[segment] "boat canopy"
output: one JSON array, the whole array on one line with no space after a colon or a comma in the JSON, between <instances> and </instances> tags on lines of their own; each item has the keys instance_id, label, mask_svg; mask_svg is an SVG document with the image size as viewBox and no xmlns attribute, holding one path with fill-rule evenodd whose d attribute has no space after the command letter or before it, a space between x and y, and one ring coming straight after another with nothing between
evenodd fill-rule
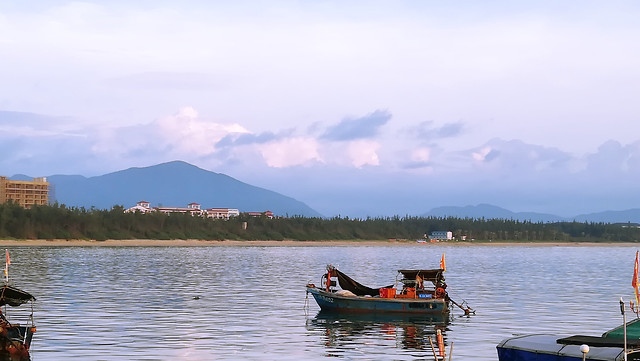
<instances>
[{"instance_id":1,"label":"boat canopy","mask_svg":"<svg viewBox=\"0 0 640 361\"><path fill-rule=\"evenodd\" d=\"M28 293L15 287L7 285L5 285L0 288L0 306L8 305L13 306L18 306L30 301L35 301L35 297Z\"/></svg>"},{"instance_id":2,"label":"boat canopy","mask_svg":"<svg viewBox=\"0 0 640 361\"><path fill-rule=\"evenodd\" d=\"M337 275L340 287L344 290L352 291L356 296L363 296L367 295L371 296L375 296L379 295L380 288L372 288L361 284L351 278L347 275L335 268L334 267L331 271ZM390 288L394 286L391 285L383 288Z\"/></svg>"},{"instance_id":3,"label":"boat canopy","mask_svg":"<svg viewBox=\"0 0 640 361\"><path fill-rule=\"evenodd\" d=\"M558 336L550 335L528 335L512 337L502 341L497 347L498 357L499 361L519 360L524 361L553 361L576 360L581 360L583 355L580 349L580 345L567 344L563 344L556 342ZM618 361L622 361L624 357L623 347L602 347L589 344L590 348L587 360Z\"/></svg>"},{"instance_id":4,"label":"boat canopy","mask_svg":"<svg viewBox=\"0 0 640 361\"><path fill-rule=\"evenodd\" d=\"M432 281L434 284L439 281L444 279L442 274L444 270L440 269L430 269L428 270L398 270L398 272L402 274L405 279L415 280L418 276L424 280Z\"/></svg>"},{"instance_id":5,"label":"boat canopy","mask_svg":"<svg viewBox=\"0 0 640 361\"><path fill-rule=\"evenodd\" d=\"M558 339L557 344L572 345L578 345L587 344L592 347L624 347L624 338L609 338L597 336L591 336L577 335ZM630 346L636 347L640 346L640 340L636 339L627 339L627 347L632 347Z\"/></svg>"}]
</instances>

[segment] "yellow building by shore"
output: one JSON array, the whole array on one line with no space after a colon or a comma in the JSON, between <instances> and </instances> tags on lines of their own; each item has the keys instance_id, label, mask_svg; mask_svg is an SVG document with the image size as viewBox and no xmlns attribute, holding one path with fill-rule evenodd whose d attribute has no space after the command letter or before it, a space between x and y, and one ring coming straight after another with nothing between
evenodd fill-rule
<instances>
[{"instance_id":1,"label":"yellow building by shore","mask_svg":"<svg viewBox=\"0 0 640 361\"><path fill-rule=\"evenodd\" d=\"M10 180L5 176L0 176L0 204L11 200L23 207L27 208L36 205L48 205L49 189L49 184L45 177L34 178L33 181L22 181Z\"/></svg>"}]
</instances>

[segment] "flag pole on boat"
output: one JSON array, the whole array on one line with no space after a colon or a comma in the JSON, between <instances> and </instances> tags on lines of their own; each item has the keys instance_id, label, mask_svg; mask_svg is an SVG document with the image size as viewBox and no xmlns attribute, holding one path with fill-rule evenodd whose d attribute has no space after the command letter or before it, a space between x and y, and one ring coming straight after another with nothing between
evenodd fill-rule
<instances>
[{"instance_id":1,"label":"flag pole on boat","mask_svg":"<svg viewBox=\"0 0 640 361\"><path fill-rule=\"evenodd\" d=\"M621 298L620 296L620 302L619 300L621 313L623 317L623 329L624 347L624 351L623 349L624 355L624 361L627 361L627 332L626 317L624 309L625 307L622 296Z\"/></svg>"},{"instance_id":2,"label":"flag pole on boat","mask_svg":"<svg viewBox=\"0 0 640 361\"><path fill-rule=\"evenodd\" d=\"M5 278L5 283L8 284L9 282L9 265L11 264L8 249L5 249L6 253L6 260L4 272Z\"/></svg>"},{"instance_id":3,"label":"flag pole on boat","mask_svg":"<svg viewBox=\"0 0 640 361\"><path fill-rule=\"evenodd\" d=\"M634 288L635 296L635 308L632 300L630 303L632 312L636 313L636 317L640 317L640 293L639 270L639 251L637 251L636 256L634 268L634 272L632 282L632 287Z\"/></svg>"}]
</instances>

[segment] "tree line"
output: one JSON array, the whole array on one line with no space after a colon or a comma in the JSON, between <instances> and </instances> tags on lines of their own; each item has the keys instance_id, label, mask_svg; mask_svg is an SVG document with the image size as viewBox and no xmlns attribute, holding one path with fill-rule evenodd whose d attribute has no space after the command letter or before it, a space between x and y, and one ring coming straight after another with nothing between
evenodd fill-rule
<instances>
[{"instance_id":1,"label":"tree line","mask_svg":"<svg viewBox=\"0 0 640 361\"><path fill-rule=\"evenodd\" d=\"M123 206L115 206L109 210L90 208L68 207L62 204L36 206L26 209L12 202L0 204L0 238L5 239L162 239L243 240L353 240L418 239L434 231L451 231L456 240L525 242L531 241L596 242L636 242L640 240L640 228L635 224L614 224L594 222L557 222L549 223L501 219L398 216L360 219L345 217L322 218L316 217L251 217L244 214L227 220L206 218L187 214L141 213L125 213Z\"/></svg>"}]
</instances>

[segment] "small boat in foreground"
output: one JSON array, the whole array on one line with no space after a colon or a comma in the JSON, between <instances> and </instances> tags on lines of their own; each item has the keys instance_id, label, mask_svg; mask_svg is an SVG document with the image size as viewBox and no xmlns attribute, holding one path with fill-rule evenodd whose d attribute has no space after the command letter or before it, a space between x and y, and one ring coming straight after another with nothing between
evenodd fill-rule
<instances>
[{"instance_id":1,"label":"small boat in foreground","mask_svg":"<svg viewBox=\"0 0 640 361\"><path fill-rule=\"evenodd\" d=\"M35 298L31 294L11 285L9 281L9 265L11 264L8 250L6 250L6 264L4 270L5 278L4 285L0 287L0 360L21 361L25 361L30 360L29 350L33 336L36 330L33 318L33 305ZM10 321L8 318L7 306L17 307L26 303L31 303L31 311L27 323L23 325Z\"/></svg>"},{"instance_id":2,"label":"small boat in foreground","mask_svg":"<svg viewBox=\"0 0 640 361\"><path fill-rule=\"evenodd\" d=\"M640 361L640 312L638 299L640 295L639 269L640 259L640 252L636 252L636 257L632 285L635 289L636 303L630 302L631 311L639 317L626 323L625 305L621 297L619 302L621 315L624 317L622 325L603 333L601 336L587 336L579 335L567 337L560 337L548 334L539 334L515 336L504 340L497 345L498 361L581 361Z\"/></svg>"},{"instance_id":3,"label":"small boat in foreground","mask_svg":"<svg viewBox=\"0 0 640 361\"><path fill-rule=\"evenodd\" d=\"M36 330L33 321L33 312L31 312L30 321L28 325L22 325L10 322L6 316L6 305L14 307L30 302L32 303L36 300L31 294L12 286L6 284L0 288L0 307L5 307L4 313L0 308L0 360L29 360L29 350L33 334Z\"/></svg>"},{"instance_id":4,"label":"small boat in foreground","mask_svg":"<svg viewBox=\"0 0 640 361\"><path fill-rule=\"evenodd\" d=\"M636 319L627 323L626 359L625 355L625 344L623 334L623 325L604 333L600 336L585 336L579 335L560 338L554 335L546 334L540 334L517 336L506 339L497 345L498 361L527 361L531 360L542 361L621 361L625 360L632 361L640 361L640 319Z\"/></svg>"},{"instance_id":5,"label":"small boat in foreground","mask_svg":"<svg viewBox=\"0 0 640 361\"><path fill-rule=\"evenodd\" d=\"M449 303L454 303L465 310L464 306L457 304L450 299L446 290L447 286L443 274L445 269L409 270L399 270L396 284L402 283L402 288L398 290L394 285L377 288L370 288L357 282L331 265L327 265L327 272L321 278L321 288L311 283L306 285L306 293L312 295L322 311L357 313L403 313L445 315L450 311ZM466 314L473 310L467 307L465 313ZM338 284L341 289L337 289Z\"/></svg>"}]
</instances>

